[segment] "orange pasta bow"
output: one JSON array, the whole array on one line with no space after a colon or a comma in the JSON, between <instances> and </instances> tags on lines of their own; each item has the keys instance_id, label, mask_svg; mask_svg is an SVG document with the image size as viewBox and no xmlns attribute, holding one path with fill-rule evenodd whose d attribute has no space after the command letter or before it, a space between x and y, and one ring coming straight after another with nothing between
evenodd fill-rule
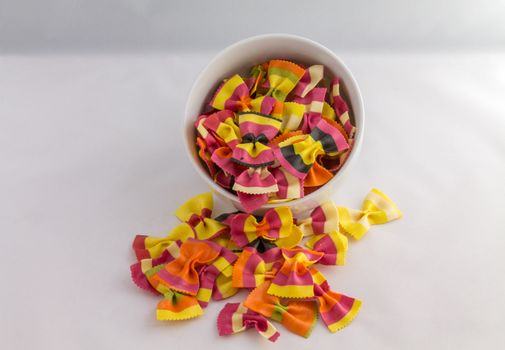
<instances>
[{"instance_id":1,"label":"orange pasta bow","mask_svg":"<svg viewBox=\"0 0 505 350\"><path fill-rule=\"evenodd\" d=\"M292 247L298 244L301 240L303 235L296 225L293 225L293 217L290 209L286 207L279 207L267 211L262 219L258 221L255 216L246 214L236 214L231 221L230 228L232 241L236 243L240 248L260 238L270 241L281 247Z\"/></svg>"}]
</instances>

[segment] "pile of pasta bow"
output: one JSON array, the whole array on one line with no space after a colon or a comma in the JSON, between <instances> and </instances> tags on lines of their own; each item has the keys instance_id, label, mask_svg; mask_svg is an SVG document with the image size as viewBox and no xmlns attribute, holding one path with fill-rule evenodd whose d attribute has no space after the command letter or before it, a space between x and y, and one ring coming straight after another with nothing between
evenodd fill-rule
<instances>
[{"instance_id":1,"label":"pile of pasta bow","mask_svg":"<svg viewBox=\"0 0 505 350\"><path fill-rule=\"evenodd\" d=\"M220 186L238 196L242 206L246 211L251 212L265 204L295 200L324 186L343 166L352 149L357 131L352 122L352 113L343 94L339 77L326 75L323 65L302 66L285 60L271 60L253 67L249 75L235 74L220 84L208 104L208 111L198 117L195 123L198 154L212 179Z\"/></svg>"},{"instance_id":2,"label":"pile of pasta bow","mask_svg":"<svg viewBox=\"0 0 505 350\"><path fill-rule=\"evenodd\" d=\"M366 197L360 211L337 206L331 201L326 202L313 210L304 217L294 217L288 206L267 210L262 217L242 212L236 212L213 217L213 201L210 192L191 198L174 213L181 222L165 238L137 235L132 246L138 261L131 266L131 276L136 285L160 298L156 307L157 320L185 320L200 316L211 299L217 301L229 298L242 289L250 291L242 303L227 303L218 315L217 326L220 335L230 335L252 328L271 341L275 341L279 335L274 322L281 323L287 330L304 337L308 337L318 316L330 331L334 332L349 324L357 314L361 305L361 301L332 290L323 274L317 269L317 265L344 265L348 246L348 237L359 241L368 231L371 225L384 223L400 218L402 214L395 204L379 190L373 188Z\"/></svg>"}]
</instances>

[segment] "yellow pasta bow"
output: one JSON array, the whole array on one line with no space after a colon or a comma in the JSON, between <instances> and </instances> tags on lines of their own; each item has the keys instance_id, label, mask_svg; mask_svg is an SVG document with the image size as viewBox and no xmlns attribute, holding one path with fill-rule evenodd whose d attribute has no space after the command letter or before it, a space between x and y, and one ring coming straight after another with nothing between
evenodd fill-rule
<instances>
[{"instance_id":1,"label":"yellow pasta bow","mask_svg":"<svg viewBox=\"0 0 505 350\"><path fill-rule=\"evenodd\" d=\"M213 206L212 194L210 192L201 194L192 198L177 209L175 213L176 217L188 225L194 230L196 237L201 240L205 240L214 238L228 231L228 227L218 221L211 218Z\"/></svg>"},{"instance_id":2,"label":"yellow pasta bow","mask_svg":"<svg viewBox=\"0 0 505 350\"><path fill-rule=\"evenodd\" d=\"M304 69L294 63L282 60L270 60L268 68L268 72L269 90L266 95L275 97L278 101L284 101L289 93L294 89L298 82L305 72Z\"/></svg>"},{"instance_id":3,"label":"yellow pasta bow","mask_svg":"<svg viewBox=\"0 0 505 350\"><path fill-rule=\"evenodd\" d=\"M355 210L342 207L338 207L339 219L339 223L342 231L348 234L357 240L361 239L368 231L371 225L384 223L401 218L402 214L398 207L394 204L392 200L379 190L374 187L368 194L364 200L362 210Z\"/></svg>"}]
</instances>

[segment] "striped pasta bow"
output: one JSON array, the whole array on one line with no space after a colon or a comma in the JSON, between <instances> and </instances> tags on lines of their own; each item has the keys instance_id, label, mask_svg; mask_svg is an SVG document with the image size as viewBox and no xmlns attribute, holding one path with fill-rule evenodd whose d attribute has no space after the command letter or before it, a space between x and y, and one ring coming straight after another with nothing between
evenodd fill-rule
<instances>
[{"instance_id":1,"label":"striped pasta bow","mask_svg":"<svg viewBox=\"0 0 505 350\"><path fill-rule=\"evenodd\" d=\"M203 311L199 301L197 295L187 294L173 287L166 278L167 272L167 266L171 266L181 260L180 256L174 259L170 253L169 262L155 266L144 272L148 282L155 291L163 296L163 298L156 307L156 319L161 320L184 320L197 317L202 315ZM189 274L194 278L198 279L198 274L194 266L200 265L195 262L190 270ZM185 243L185 245L192 244L192 239ZM184 255L188 255L187 248L185 249ZM194 288L198 289L198 285Z\"/></svg>"},{"instance_id":2,"label":"striped pasta bow","mask_svg":"<svg viewBox=\"0 0 505 350\"><path fill-rule=\"evenodd\" d=\"M365 198L361 210L355 210L342 207L338 208L340 228L345 233L357 240L361 239L368 231L371 225L387 223L387 222L401 218L403 214L396 205L389 197L379 190L374 187Z\"/></svg>"},{"instance_id":3,"label":"striped pasta bow","mask_svg":"<svg viewBox=\"0 0 505 350\"><path fill-rule=\"evenodd\" d=\"M218 139L218 141L224 142L227 146L232 148L236 146L240 141L240 132L238 127L235 123L234 119L235 117L235 113L229 110L222 110L214 113L203 119L200 128L205 128L213 134L214 138Z\"/></svg>"},{"instance_id":4,"label":"striped pasta bow","mask_svg":"<svg viewBox=\"0 0 505 350\"><path fill-rule=\"evenodd\" d=\"M334 154L340 151L348 149L349 146L344 137L339 130L331 125L326 120L321 119L312 130L310 134L306 135L294 136L280 143L278 148L274 149L275 155L282 166L293 175L301 179L304 179L315 161L317 156L321 154Z\"/></svg>"},{"instance_id":5,"label":"striped pasta bow","mask_svg":"<svg viewBox=\"0 0 505 350\"><path fill-rule=\"evenodd\" d=\"M280 120L271 116L254 112L244 112L239 114L238 118L240 131L242 139L240 143L233 149L232 159L238 163L250 167L263 167L274 163L274 156L271 147L268 145L270 140L274 138L279 131L281 124Z\"/></svg>"},{"instance_id":6,"label":"striped pasta bow","mask_svg":"<svg viewBox=\"0 0 505 350\"><path fill-rule=\"evenodd\" d=\"M289 199L293 199L302 198L304 195L304 191L303 182L298 178L294 176L283 168L278 166L277 168L273 168L271 172L275 179L277 184L278 190L273 196L274 199L278 201L284 201Z\"/></svg>"},{"instance_id":7,"label":"striped pasta bow","mask_svg":"<svg viewBox=\"0 0 505 350\"><path fill-rule=\"evenodd\" d=\"M207 239L211 239L228 232L228 227L218 221L211 218L213 207L212 193L208 192L192 198L177 209L175 214L178 219L184 222L182 225L187 225L191 227L195 234L196 238L203 240Z\"/></svg>"},{"instance_id":8,"label":"striped pasta bow","mask_svg":"<svg viewBox=\"0 0 505 350\"><path fill-rule=\"evenodd\" d=\"M179 292L191 295L196 296L200 287L200 282L199 275L197 268L203 265L210 265L220 254L222 248L219 244L208 241L202 241L193 239L189 239L181 245L179 257L165 265L151 277L151 280L164 285L166 287Z\"/></svg>"},{"instance_id":9,"label":"striped pasta bow","mask_svg":"<svg viewBox=\"0 0 505 350\"><path fill-rule=\"evenodd\" d=\"M215 286L220 283L216 279L222 275L231 277L232 265L238 257L229 250L213 242L189 239L185 242L178 241L167 247L160 258L154 259L144 259L130 267L132 279L137 286L150 292L163 295L164 299L157 305L157 320L179 320L197 317L203 314L203 310L208 304Z\"/></svg>"},{"instance_id":10,"label":"striped pasta bow","mask_svg":"<svg viewBox=\"0 0 505 350\"><path fill-rule=\"evenodd\" d=\"M276 104L275 98L268 96L262 96L252 99L250 96L249 88L242 78L237 74L236 74L221 85L216 92L213 98L210 102L210 106L218 110L227 110L235 112L244 112L253 111L266 114L270 114L274 108Z\"/></svg>"},{"instance_id":11,"label":"striped pasta bow","mask_svg":"<svg viewBox=\"0 0 505 350\"><path fill-rule=\"evenodd\" d=\"M329 200L319 206L313 209L310 213L308 217L301 219L297 219L296 223L301 230L305 236L310 236L316 234L321 234L330 232L339 229L339 220L338 211L337 207L333 201Z\"/></svg>"},{"instance_id":12,"label":"striped pasta bow","mask_svg":"<svg viewBox=\"0 0 505 350\"><path fill-rule=\"evenodd\" d=\"M163 265L175 259L179 255L179 251L182 241L178 240L173 242L168 246L166 247L158 258L146 258L142 259L135 263L130 266L131 277L133 282L140 288L147 291L155 294L159 293L149 282L146 276L149 270L160 265Z\"/></svg>"},{"instance_id":13,"label":"striped pasta bow","mask_svg":"<svg viewBox=\"0 0 505 350\"><path fill-rule=\"evenodd\" d=\"M324 254L322 258L317 262L323 265L345 265L345 259L348 248L348 238L337 230L331 232L312 236L305 244L309 248L313 250Z\"/></svg>"},{"instance_id":14,"label":"striped pasta bow","mask_svg":"<svg viewBox=\"0 0 505 350\"><path fill-rule=\"evenodd\" d=\"M198 271L200 284L196 297L199 303L202 307L206 307L216 289L223 291L225 288L225 280L230 279L233 271L233 265L238 258L238 256L228 249L222 246L218 257L210 264L202 266ZM228 289L227 293L234 292L229 290Z\"/></svg>"},{"instance_id":15,"label":"striped pasta bow","mask_svg":"<svg viewBox=\"0 0 505 350\"><path fill-rule=\"evenodd\" d=\"M235 288L254 288L260 285L267 280L270 280L274 278L282 263L283 259L281 248L272 248L263 253L259 253L254 247L245 247L244 249L233 267L232 284Z\"/></svg>"},{"instance_id":16,"label":"striped pasta bow","mask_svg":"<svg viewBox=\"0 0 505 350\"><path fill-rule=\"evenodd\" d=\"M295 87L306 71L296 64L288 61L280 60L271 60L268 67L268 75L269 89L267 93L268 96L272 96L280 101L284 101L288 95Z\"/></svg>"},{"instance_id":17,"label":"striped pasta bow","mask_svg":"<svg viewBox=\"0 0 505 350\"><path fill-rule=\"evenodd\" d=\"M291 211L288 207L278 207L267 211L260 221L253 215L242 213L234 214L230 222L231 240L239 247L243 247L252 242L260 238L264 240L270 241L280 247L291 247L297 245L301 240L303 236L297 226L293 224L293 217Z\"/></svg>"},{"instance_id":18,"label":"striped pasta bow","mask_svg":"<svg viewBox=\"0 0 505 350\"><path fill-rule=\"evenodd\" d=\"M292 249L281 249L285 260L281 268L272 281L272 283L268 290L268 293L279 297L294 298L305 298L314 296L314 291L313 287L314 283L312 276L309 271L308 267L318 262L323 257L323 253L301 248L296 248Z\"/></svg>"},{"instance_id":19,"label":"striped pasta bow","mask_svg":"<svg viewBox=\"0 0 505 350\"><path fill-rule=\"evenodd\" d=\"M336 332L352 322L360 310L362 302L355 298L351 297L332 291L325 277L316 268L311 267L310 272L313 276L314 282L314 294L319 306L319 313L321 318L331 332Z\"/></svg>"},{"instance_id":20,"label":"striped pasta bow","mask_svg":"<svg viewBox=\"0 0 505 350\"><path fill-rule=\"evenodd\" d=\"M272 342L276 341L280 334L275 327L265 317L254 311L247 309L242 303L227 303L224 308L219 312L217 323L218 331L220 336L231 335L250 329L254 329L261 335Z\"/></svg>"},{"instance_id":21,"label":"striped pasta bow","mask_svg":"<svg viewBox=\"0 0 505 350\"><path fill-rule=\"evenodd\" d=\"M317 306L315 300L292 299L282 300L277 296L271 295L267 292L271 286L271 281L266 281L251 292L244 302L244 306L266 317L281 323L285 327L292 332L303 337L309 337L317 319Z\"/></svg>"}]
</instances>

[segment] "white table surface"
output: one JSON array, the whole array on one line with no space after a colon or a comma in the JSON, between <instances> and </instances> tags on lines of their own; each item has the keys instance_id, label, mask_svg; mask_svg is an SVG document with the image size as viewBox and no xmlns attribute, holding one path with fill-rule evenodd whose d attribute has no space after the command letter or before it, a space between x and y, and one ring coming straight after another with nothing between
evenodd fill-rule
<instances>
[{"instance_id":1,"label":"white table surface","mask_svg":"<svg viewBox=\"0 0 505 350\"><path fill-rule=\"evenodd\" d=\"M193 170L182 149L181 122L186 95L194 79L213 53L155 53L147 55L86 55L0 56L0 184L1 192L0 209L2 246L0 256L0 347L4 349L196 349L265 349L269 348L316 349L496 349L505 347L505 54L405 54L341 53L362 88L366 106L366 132L361 156L335 199L339 204L357 208L370 188L377 187L392 197L405 214L403 220L376 227L361 241L350 245L346 267L324 269L334 290L363 299L362 311L350 326L333 335L319 322L308 340L293 335L279 325L281 336L276 344L270 344L252 331L227 338L218 337L214 321L224 302L212 302L200 319L178 323L156 322L154 310L158 299L136 288L130 281L129 266L135 259L129 247L136 232L163 235L177 222L172 212L187 198L207 190L204 183Z\"/></svg>"}]
</instances>

